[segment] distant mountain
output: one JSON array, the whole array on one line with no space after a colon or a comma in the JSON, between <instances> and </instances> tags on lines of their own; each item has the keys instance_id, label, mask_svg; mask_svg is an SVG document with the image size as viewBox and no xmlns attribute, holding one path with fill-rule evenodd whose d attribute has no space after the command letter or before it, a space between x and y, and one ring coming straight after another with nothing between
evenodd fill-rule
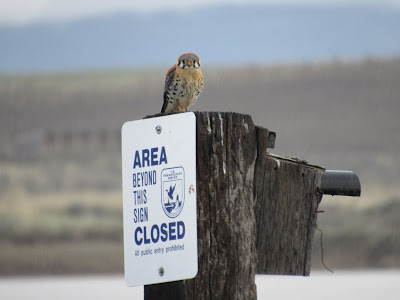
<instances>
[{"instance_id":1,"label":"distant mountain","mask_svg":"<svg viewBox=\"0 0 400 300\"><path fill-rule=\"evenodd\" d=\"M221 64L294 61L330 59L335 58L360 58L370 56L400 56L400 11L392 11L367 7L293 6L221 6L214 8L181 12L171 11L143 14L128 14L124 13L63 23L41 23L10 27L0 26L0 72L32 72L120 68L165 67L173 63L179 54L188 51L198 53L206 66L217 66Z\"/></svg>"}]
</instances>

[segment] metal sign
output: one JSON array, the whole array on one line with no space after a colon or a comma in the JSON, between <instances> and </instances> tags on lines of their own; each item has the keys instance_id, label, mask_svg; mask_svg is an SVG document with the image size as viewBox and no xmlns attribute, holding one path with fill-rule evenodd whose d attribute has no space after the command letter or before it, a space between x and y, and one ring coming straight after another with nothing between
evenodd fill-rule
<instances>
[{"instance_id":1,"label":"metal sign","mask_svg":"<svg viewBox=\"0 0 400 300\"><path fill-rule=\"evenodd\" d=\"M124 248L125 270L125 279L128 286L144 285L193 278L197 273L197 227L196 204L196 122L194 113L189 112L178 114L135 121L125 123L122 128L122 161L123 195Z\"/></svg>"}]
</instances>

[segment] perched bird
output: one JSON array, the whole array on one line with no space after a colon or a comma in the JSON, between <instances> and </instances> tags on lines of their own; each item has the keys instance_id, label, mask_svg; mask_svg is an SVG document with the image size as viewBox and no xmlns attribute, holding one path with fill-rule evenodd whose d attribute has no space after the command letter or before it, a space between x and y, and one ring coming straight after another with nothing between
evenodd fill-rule
<instances>
[{"instance_id":1,"label":"perched bird","mask_svg":"<svg viewBox=\"0 0 400 300\"><path fill-rule=\"evenodd\" d=\"M175 66L171 67L168 71L166 75L164 91L164 101L161 113L168 113L186 110L187 111L190 106L194 104L203 88L203 76L200 67L201 66L200 59L195 53L186 53L181 55L180 55Z\"/></svg>"}]
</instances>

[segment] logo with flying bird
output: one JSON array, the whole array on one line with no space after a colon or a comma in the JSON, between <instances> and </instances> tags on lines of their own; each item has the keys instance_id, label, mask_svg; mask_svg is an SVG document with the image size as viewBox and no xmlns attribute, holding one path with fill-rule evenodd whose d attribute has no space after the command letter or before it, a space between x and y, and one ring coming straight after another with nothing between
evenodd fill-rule
<instances>
[{"instance_id":1,"label":"logo with flying bird","mask_svg":"<svg viewBox=\"0 0 400 300\"><path fill-rule=\"evenodd\" d=\"M166 191L168 195L168 204L170 204L170 200L173 200L173 196L176 185L176 183L173 187L171 186L170 185L169 190L166 190Z\"/></svg>"},{"instance_id":2,"label":"logo with flying bird","mask_svg":"<svg viewBox=\"0 0 400 300\"><path fill-rule=\"evenodd\" d=\"M161 176L162 178L162 197L161 202L164 213L170 218L174 218L178 216L181 212L183 208L184 202L184 169L181 167L174 168L164 169Z\"/></svg>"}]
</instances>

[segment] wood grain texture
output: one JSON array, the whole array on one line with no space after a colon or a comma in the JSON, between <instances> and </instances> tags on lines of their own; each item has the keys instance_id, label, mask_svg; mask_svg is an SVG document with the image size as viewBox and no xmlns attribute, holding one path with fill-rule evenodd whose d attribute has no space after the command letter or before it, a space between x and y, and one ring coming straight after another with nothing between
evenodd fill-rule
<instances>
[{"instance_id":1,"label":"wood grain texture","mask_svg":"<svg viewBox=\"0 0 400 300\"><path fill-rule=\"evenodd\" d=\"M256 243L258 260L257 269L257 274L302 275L306 276L310 274L312 245L317 215L316 211L323 195L319 192L322 170L299 163L293 163L277 157L268 157L260 154L257 158L254 186L256 206L255 206L257 229ZM267 129L257 128L258 151L262 152L267 142L268 134Z\"/></svg>"},{"instance_id":2,"label":"wood grain texture","mask_svg":"<svg viewBox=\"0 0 400 300\"><path fill-rule=\"evenodd\" d=\"M254 167L256 156L256 141L255 128L250 116L233 113L213 113L200 112L196 113L197 121L197 165L198 241L199 271L195 279L185 281L187 299L256 299L255 272L256 261L255 242L255 224L253 191Z\"/></svg>"},{"instance_id":3,"label":"wood grain texture","mask_svg":"<svg viewBox=\"0 0 400 300\"><path fill-rule=\"evenodd\" d=\"M145 287L145 299L257 299L255 274L272 274L309 275L312 242L316 221L316 209L321 199L319 191L321 170L293 161L280 160L278 156L266 156L267 148L274 145L276 135L264 128L254 126L251 116L234 113L210 112L196 112L196 142L197 188L198 275L193 279Z\"/></svg>"}]
</instances>

